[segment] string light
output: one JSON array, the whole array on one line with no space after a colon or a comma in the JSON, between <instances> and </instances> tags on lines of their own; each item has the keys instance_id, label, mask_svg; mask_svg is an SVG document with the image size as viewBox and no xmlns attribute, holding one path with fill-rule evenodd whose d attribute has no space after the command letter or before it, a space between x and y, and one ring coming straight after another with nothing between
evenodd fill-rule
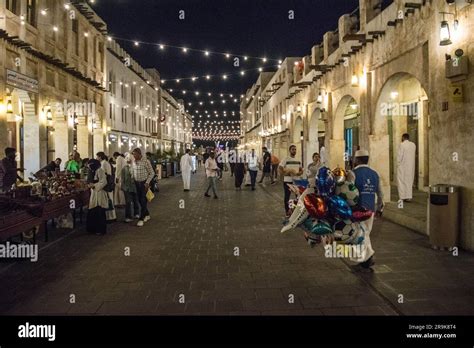
<instances>
[{"instance_id":1,"label":"string light","mask_svg":"<svg viewBox=\"0 0 474 348\"><path fill-rule=\"evenodd\" d=\"M262 60L265 62L269 61L273 61L277 62L281 59L276 59L264 57L251 56L247 55L239 54L230 54L229 52L225 52L213 51L202 49L191 48L180 46L164 44L159 44L152 42L140 41L141 44L147 45L158 46L162 49L166 47L170 48L179 49L185 52L191 51L203 53L207 56L212 54L215 55L220 55L230 59L231 56L237 57L241 57L246 61L249 59L255 59ZM129 42L135 41L126 38L118 37L113 36L114 40L118 41Z\"/></svg>"},{"instance_id":2,"label":"string light","mask_svg":"<svg viewBox=\"0 0 474 348\"><path fill-rule=\"evenodd\" d=\"M239 72L234 72L226 73L220 76L226 79L228 77L236 75L243 75L247 72L256 71L262 72L264 68L265 69L275 68L279 66L277 65L270 65L262 67L254 68L253 68L242 70ZM198 76L184 77L172 78L168 78L161 80L163 84L164 83L163 81L173 80L179 83L181 81L191 80L194 81L203 78L209 80L213 77L218 77L219 75L215 74L215 75L206 74L208 75Z\"/></svg>"}]
</instances>

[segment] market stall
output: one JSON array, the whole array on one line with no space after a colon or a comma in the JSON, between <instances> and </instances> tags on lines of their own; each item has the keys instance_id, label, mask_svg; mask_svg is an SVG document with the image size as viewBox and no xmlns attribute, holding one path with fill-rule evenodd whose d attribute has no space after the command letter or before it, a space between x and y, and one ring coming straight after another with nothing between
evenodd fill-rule
<instances>
[{"instance_id":1,"label":"market stall","mask_svg":"<svg viewBox=\"0 0 474 348\"><path fill-rule=\"evenodd\" d=\"M48 222L61 218L65 219L71 215L71 227L75 228L76 216L78 210L81 223L82 217L83 207L88 205L90 192L85 181L74 176L60 173L52 177L47 177L37 178L30 183L16 183L9 192L4 194L0 195L0 241L19 235L23 238L23 233L30 231L34 229L33 236L34 242L36 237L36 231L45 231L45 241L48 241Z\"/></svg>"}]
</instances>

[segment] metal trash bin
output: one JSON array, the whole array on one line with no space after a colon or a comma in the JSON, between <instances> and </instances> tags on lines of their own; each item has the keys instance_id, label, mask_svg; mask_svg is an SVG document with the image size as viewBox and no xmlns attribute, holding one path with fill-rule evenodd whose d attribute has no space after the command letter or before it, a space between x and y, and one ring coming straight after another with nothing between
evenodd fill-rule
<instances>
[{"instance_id":1,"label":"metal trash bin","mask_svg":"<svg viewBox=\"0 0 474 348\"><path fill-rule=\"evenodd\" d=\"M460 219L459 214L459 187L450 185L441 184L430 186L429 204L428 211L428 220L429 224L428 228L431 245L436 249L439 248L443 249L448 248L449 250L458 245Z\"/></svg>"},{"instance_id":2,"label":"metal trash bin","mask_svg":"<svg viewBox=\"0 0 474 348\"><path fill-rule=\"evenodd\" d=\"M161 176L163 178L168 178L169 174L168 173L167 166L166 162L163 162L161 166L162 167Z\"/></svg>"}]
</instances>

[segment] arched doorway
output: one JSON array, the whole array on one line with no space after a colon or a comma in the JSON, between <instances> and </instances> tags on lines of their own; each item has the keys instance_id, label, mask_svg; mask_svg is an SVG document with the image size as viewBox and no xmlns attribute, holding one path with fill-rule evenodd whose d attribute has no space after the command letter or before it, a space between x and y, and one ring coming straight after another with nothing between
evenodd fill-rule
<instances>
[{"instance_id":1,"label":"arched doorway","mask_svg":"<svg viewBox=\"0 0 474 348\"><path fill-rule=\"evenodd\" d=\"M353 160L355 153L359 148L360 140L359 141L360 127L360 110L359 106L352 97L345 111L344 116L344 130L345 152L345 164L346 168L353 168Z\"/></svg>"},{"instance_id":2,"label":"arched doorway","mask_svg":"<svg viewBox=\"0 0 474 348\"><path fill-rule=\"evenodd\" d=\"M302 139L303 131L303 121L302 117L299 116L295 121L293 129L293 137L292 142L297 148L297 153L296 158L301 159L302 162L304 162L303 143L304 140Z\"/></svg>"},{"instance_id":3,"label":"arched doorway","mask_svg":"<svg viewBox=\"0 0 474 348\"><path fill-rule=\"evenodd\" d=\"M331 142L331 148L330 163L332 167L338 166L342 167L343 166L348 169L352 168L354 152L358 149L360 142L359 138L360 120L360 116L359 105L353 96L346 95L340 101L336 110L333 125L333 132Z\"/></svg>"},{"instance_id":4,"label":"arched doorway","mask_svg":"<svg viewBox=\"0 0 474 348\"><path fill-rule=\"evenodd\" d=\"M306 163L310 163L312 160L312 155L317 152L318 154L320 149L319 140L319 128L321 113L317 107L313 112L310 119L309 123L308 132L308 139L306 148L307 150L306 159Z\"/></svg>"},{"instance_id":5,"label":"arched doorway","mask_svg":"<svg viewBox=\"0 0 474 348\"><path fill-rule=\"evenodd\" d=\"M374 126L374 132L388 135L388 146L383 149L386 166L385 170L386 180L392 187L391 192L395 193L395 198L398 197L396 189L398 162L398 151L402 135L408 133L412 142L416 144L415 175L414 188L422 190L426 188L429 184L428 128L427 126L428 100L427 95L419 80L411 74L405 73L398 73L391 76L384 85L378 98L375 115Z\"/></svg>"}]
</instances>

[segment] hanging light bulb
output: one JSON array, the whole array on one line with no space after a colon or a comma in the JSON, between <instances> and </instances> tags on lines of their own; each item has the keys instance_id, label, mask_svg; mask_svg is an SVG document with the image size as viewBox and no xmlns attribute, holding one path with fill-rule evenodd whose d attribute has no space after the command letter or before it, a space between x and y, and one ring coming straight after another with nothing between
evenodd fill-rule
<instances>
[{"instance_id":1,"label":"hanging light bulb","mask_svg":"<svg viewBox=\"0 0 474 348\"><path fill-rule=\"evenodd\" d=\"M11 99L10 98L7 102L7 107L6 109L8 114L12 114L13 112L13 108Z\"/></svg>"},{"instance_id":2,"label":"hanging light bulb","mask_svg":"<svg viewBox=\"0 0 474 348\"><path fill-rule=\"evenodd\" d=\"M320 91L319 94L317 98L317 102L320 104L321 104L323 100L322 94Z\"/></svg>"},{"instance_id":3,"label":"hanging light bulb","mask_svg":"<svg viewBox=\"0 0 474 348\"><path fill-rule=\"evenodd\" d=\"M445 46L453 44L450 38L450 34L449 25L447 21L443 20L441 23L440 30L440 46Z\"/></svg>"}]
</instances>

